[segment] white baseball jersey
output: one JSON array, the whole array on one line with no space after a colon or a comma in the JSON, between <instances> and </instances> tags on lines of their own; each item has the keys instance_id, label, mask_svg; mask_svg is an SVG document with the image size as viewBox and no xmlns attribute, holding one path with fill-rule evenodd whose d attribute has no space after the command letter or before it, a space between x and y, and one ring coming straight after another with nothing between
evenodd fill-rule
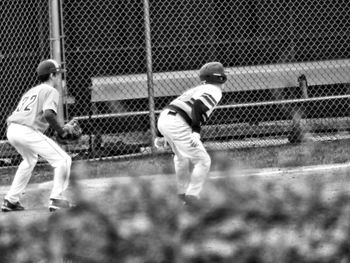
<instances>
[{"instance_id":1,"label":"white baseball jersey","mask_svg":"<svg viewBox=\"0 0 350 263\"><path fill-rule=\"evenodd\" d=\"M34 87L27 91L22 97L17 107L13 113L8 117L7 122L10 123L15 123L30 127L41 132L45 132L49 125L43 115L45 110L50 109L57 113L57 111L59 100L59 94L57 90L53 87L49 85L45 84L41 84Z\"/></svg>"},{"instance_id":2,"label":"white baseball jersey","mask_svg":"<svg viewBox=\"0 0 350 263\"><path fill-rule=\"evenodd\" d=\"M180 96L173 100L170 104L178 107L185 111L190 118L192 114L192 107L195 100L202 100L203 104L207 106L208 110L203 116L203 120L206 121L214 109L214 107L218 104L222 97L222 91L218 86L210 84L203 84L188 90Z\"/></svg>"},{"instance_id":3,"label":"white baseball jersey","mask_svg":"<svg viewBox=\"0 0 350 263\"><path fill-rule=\"evenodd\" d=\"M30 179L33 170L38 160L38 154L49 162L54 169L54 175L53 186L50 197L59 199L63 197L63 192L67 189L70 174L71 158L55 141L43 134L49 125L44 116L44 111L50 109L57 113L59 98L59 93L55 88L47 84L40 84L27 91L22 97L17 107L7 120L8 124L7 135L8 140L12 146L14 146L23 159L16 172L12 185L5 198L13 203L18 202Z\"/></svg>"},{"instance_id":4,"label":"white baseball jersey","mask_svg":"<svg viewBox=\"0 0 350 263\"><path fill-rule=\"evenodd\" d=\"M162 111L158 120L158 128L160 132L165 138L174 153L174 160L177 184L178 188L178 193L188 195L199 196L211 165L211 159L201 142L195 148L191 144L191 140L192 128L188 122L179 114L168 114L172 111L170 107ZM200 85L188 90L180 96L173 100L170 104L182 109L191 119L192 117L192 106L196 100L200 100L209 109L204 113L202 113L204 122L207 120L222 97L222 92L220 86L209 84L202 84ZM194 166L191 175L189 165L191 161Z\"/></svg>"}]
</instances>

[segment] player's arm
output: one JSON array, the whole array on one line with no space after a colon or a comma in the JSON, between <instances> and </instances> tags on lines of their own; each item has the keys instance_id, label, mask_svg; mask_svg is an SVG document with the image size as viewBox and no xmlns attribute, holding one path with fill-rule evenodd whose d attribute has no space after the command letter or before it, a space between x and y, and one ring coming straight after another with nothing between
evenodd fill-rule
<instances>
[{"instance_id":1,"label":"player's arm","mask_svg":"<svg viewBox=\"0 0 350 263\"><path fill-rule=\"evenodd\" d=\"M57 118L57 111L59 100L59 95L58 91L54 88L46 88L43 92L42 96L46 99L44 100L43 109L44 113L43 115L44 117L47 121L52 129L62 138L66 137L67 135L67 131L62 127Z\"/></svg>"},{"instance_id":2,"label":"player's arm","mask_svg":"<svg viewBox=\"0 0 350 263\"><path fill-rule=\"evenodd\" d=\"M163 137L163 136L160 132L156 124L156 136L159 137Z\"/></svg>"},{"instance_id":3,"label":"player's arm","mask_svg":"<svg viewBox=\"0 0 350 263\"><path fill-rule=\"evenodd\" d=\"M192 112L192 131L195 132L200 133L201 127L201 123L204 122L204 118L203 117L209 109L201 100L197 99L194 103L193 105Z\"/></svg>"},{"instance_id":4,"label":"player's arm","mask_svg":"<svg viewBox=\"0 0 350 263\"><path fill-rule=\"evenodd\" d=\"M56 112L50 109L48 109L44 111L44 117L47 121L53 130L55 130L59 136L63 138L64 137L68 134L67 133L63 128L58 121Z\"/></svg>"},{"instance_id":5,"label":"player's arm","mask_svg":"<svg viewBox=\"0 0 350 263\"><path fill-rule=\"evenodd\" d=\"M192 131L190 140L191 142L191 147L196 147L201 144L200 137L201 123L204 122L204 117L206 113L206 112L209 108L200 100L198 99L196 100L195 100L193 105L192 107L192 111L191 115L192 119L192 126L191 124Z\"/></svg>"}]
</instances>

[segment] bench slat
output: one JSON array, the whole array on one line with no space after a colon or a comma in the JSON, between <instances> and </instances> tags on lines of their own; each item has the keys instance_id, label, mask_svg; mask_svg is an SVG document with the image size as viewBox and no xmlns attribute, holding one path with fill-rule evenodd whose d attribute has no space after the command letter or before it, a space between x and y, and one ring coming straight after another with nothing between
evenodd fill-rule
<instances>
[{"instance_id":1,"label":"bench slat","mask_svg":"<svg viewBox=\"0 0 350 263\"><path fill-rule=\"evenodd\" d=\"M350 59L343 59L341 60L335 60L311 62L280 64L251 66L228 68L228 80L223 89L224 92L270 89L275 89L289 87L298 86L297 78L303 74L306 76L309 86L320 85L326 85L344 83L350 83ZM92 102L124 100L129 99L148 98L147 79L147 74L136 74L134 75L108 76L92 78L92 85L91 89L92 95ZM185 71L153 73L154 93L156 97L169 96L177 96L190 87L199 83L197 70Z\"/></svg>"}]
</instances>

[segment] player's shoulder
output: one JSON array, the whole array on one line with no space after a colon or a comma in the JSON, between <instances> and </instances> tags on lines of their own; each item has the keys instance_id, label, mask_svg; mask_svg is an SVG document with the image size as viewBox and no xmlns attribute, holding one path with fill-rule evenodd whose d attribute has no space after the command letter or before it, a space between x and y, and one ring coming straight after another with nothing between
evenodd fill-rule
<instances>
[{"instance_id":1,"label":"player's shoulder","mask_svg":"<svg viewBox=\"0 0 350 263\"><path fill-rule=\"evenodd\" d=\"M40 84L34 87L33 89L36 89L40 94L40 92L48 94L46 93L57 93L58 95L58 90L52 86L44 83L43 83L41 84Z\"/></svg>"},{"instance_id":2,"label":"player's shoulder","mask_svg":"<svg viewBox=\"0 0 350 263\"><path fill-rule=\"evenodd\" d=\"M221 94L222 92L221 88L220 87L220 86L212 84L206 83L204 83L202 84L197 87L198 89L199 90L204 93L217 93Z\"/></svg>"},{"instance_id":3,"label":"player's shoulder","mask_svg":"<svg viewBox=\"0 0 350 263\"><path fill-rule=\"evenodd\" d=\"M217 85L209 83L203 83L197 86L203 89L217 89L221 90L221 86L219 85Z\"/></svg>"},{"instance_id":4,"label":"player's shoulder","mask_svg":"<svg viewBox=\"0 0 350 263\"><path fill-rule=\"evenodd\" d=\"M50 90L55 90L57 89L52 86L45 83L40 83L42 84L38 84L35 88L39 89Z\"/></svg>"}]
</instances>

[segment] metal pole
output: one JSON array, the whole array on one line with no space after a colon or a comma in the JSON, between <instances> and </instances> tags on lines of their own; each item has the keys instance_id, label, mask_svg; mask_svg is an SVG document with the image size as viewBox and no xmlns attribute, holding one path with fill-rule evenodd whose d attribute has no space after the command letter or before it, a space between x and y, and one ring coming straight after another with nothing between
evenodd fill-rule
<instances>
[{"instance_id":1,"label":"metal pole","mask_svg":"<svg viewBox=\"0 0 350 263\"><path fill-rule=\"evenodd\" d=\"M151 34L150 25L149 4L149 0L144 0L144 13L145 31L146 53L147 75L148 98L149 102L149 109L150 125L150 129L152 141L151 145L152 147L152 153L154 150L154 139L156 136L155 110L154 95L153 75L152 72L152 57Z\"/></svg>"},{"instance_id":2,"label":"metal pole","mask_svg":"<svg viewBox=\"0 0 350 263\"><path fill-rule=\"evenodd\" d=\"M59 65L61 65L61 46L60 23L60 7L59 0L49 0L50 10L50 33L51 51L51 55L52 59L56 60ZM61 124L65 123L64 122L63 103L63 98L64 94L63 90L62 73L58 74L57 83L57 88L59 92L60 96L58 108L58 119Z\"/></svg>"},{"instance_id":3,"label":"metal pole","mask_svg":"<svg viewBox=\"0 0 350 263\"><path fill-rule=\"evenodd\" d=\"M64 69L61 76L62 80L62 86L63 92L62 101L63 105L66 104L65 110L64 112L64 116L67 120L71 119L69 118L68 105L68 94L67 87L66 70L66 66L65 47L65 40L64 27L63 4L64 0L60 0L59 2L60 20L60 33L62 57L61 66Z\"/></svg>"}]
</instances>

